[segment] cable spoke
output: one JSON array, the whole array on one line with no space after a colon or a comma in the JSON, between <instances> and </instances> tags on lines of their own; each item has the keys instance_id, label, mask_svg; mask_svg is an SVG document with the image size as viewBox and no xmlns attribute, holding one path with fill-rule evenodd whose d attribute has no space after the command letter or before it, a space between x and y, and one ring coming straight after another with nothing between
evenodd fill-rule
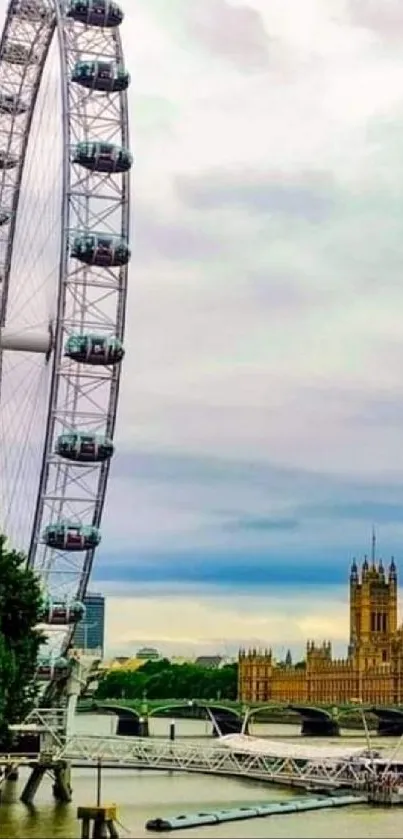
<instances>
[{"instance_id":1,"label":"cable spoke","mask_svg":"<svg viewBox=\"0 0 403 839\"><path fill-rule=\"evenodd\" d=\"M127 245L129 226L129 175L130 163L126 90L129 80L124 74L117 8L107 0L99 0L114 25L97 25L96 5L86 0L94 20L76 21L82 6L73 0L70 7L60 0L30 0L28 14L20 12L27 0L20 0L9 7L0 48L0 90L14 97L14 113L0 113L0 212L10 210L6 222L0 226L0 527L14 545L28 554L28 564L40 575L45 592L58 601L84 597L98 540L115 425L123 345L129 251ZM73 627L68 625L48 636L52 655L67 651ZM83 334L87 349L81 359L66 351L67 341ZM90 85L75 81L75 68L84 64L96 75ZM98 61L110 65L114 91L98 78ZM101 365L92 363L98 350L103 353Z\"/></svg>"}]
</instances>

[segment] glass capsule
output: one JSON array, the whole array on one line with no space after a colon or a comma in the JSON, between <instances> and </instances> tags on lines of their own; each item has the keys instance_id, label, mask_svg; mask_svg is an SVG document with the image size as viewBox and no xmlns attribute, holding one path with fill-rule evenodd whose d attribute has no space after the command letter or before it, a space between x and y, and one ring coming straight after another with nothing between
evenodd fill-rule
<instances>
[{"instance_id":1,"label":"glass capsule","mask_svg":"<svg viewBox=\"0 0 403 839\"><path fill-rule=\"evenodd\" d=\"M65 677L69 671L70 665L68 659L61 657L53 661L48 658L46 659L39 660L36 672L37 679L44 681L50 681L55 678Z\"/></svg>"},{"instance_id":2,"label":"glass capsule","mask_svg":"<svg viewBox=\"0 0 403 839\"><path fill-rule=\"evenodd\" d=\"M43 534L43 541L49 547L58 550L74 552L88 550L96 548L101 540L100 531L95 526L78 524L67 521L59 521L46 527Z\"/></svg>"},{"instance_id":3,"label":"glass capsule","mask_svg":"<svg viewBox=\"0 0 403 839\"><path fill-rule=\"evenodd\" d=\"M73 162L78 164L91 171L114 174L126 172L131 168L132 162L132 156L129 151L116 145L108 143L94 141L79 143L75 148L73 154Z\"/></svg>"},{"instance_id":4,"label":"glass capsule","mask_svg":"<svg viewBox=\"0 0 403 839\"><path fill-rule=\"evenodd\" d=\"M84 233L75 237L71 249L71 256L88 265L94 265L100 267L106 267L110 268L123 266L128 263L131 255L127 242L123 238L109 234L102 234Z\"/></svg>"},{"instance_id":5,"label":"glass capsule","mask_svg":"<svg viewBox=\"0 0 403 839\"><path fill-rule=\"evenodd\" d=\"M118 4L109 0L72 0L67 12L67 16L78 22L95 27L111 28L120 25L124 16L122 11Z\"/></svg>"},{"instance_id":6,"label":"glass capsule","mask_svg":"<svg viewBox=\"0 0 403 839\"><path fill-rule=\"evenodd\" d=\"M72 74L72 81L86 88L100 92L109 93L122 91L127 89L130 83L130 74L121 66L117 65L113 62L99 61L80 61L75 64Z\"/></svg>"},{"instance_id":7,"label":"glass capsule","mask_svg":"<svg viewBox=\"0 0 403 839\"><path fill-rule=\"evenodd\" d=\"M113 455L114 449L112 441L108 438L94 433L73 432L71 433L65 433L59 436L56 445L56 451L58 455L67 459L78 463L101 462L107 460Z\"/></svg>"},{"instance_id":8,"label":"glass capsule","mask_svg":"<svg viewBox=\"0 0 403 839\"><path fill-rule=\"evenodd\" d=\"M82 619L85 613L85 606L76 600L71 603L54 602L50 600L45 605L41 617L41 622L51 625L62 626L77 623Z\"/></svg>"},{"instance_id":9,"label":"glass capsule","mask_svg":"<svg viewBox=\"0 0 403 839\"><path fill-rule=\"evenodd\" d=\"M124 349L121 341L117 338L113 336L86 334L74 334L67 339L64 350L64 355L75 361L92 365L101 365L105 366L119 363L123 359L124 353Z\"/></svg>"}]
</instances>

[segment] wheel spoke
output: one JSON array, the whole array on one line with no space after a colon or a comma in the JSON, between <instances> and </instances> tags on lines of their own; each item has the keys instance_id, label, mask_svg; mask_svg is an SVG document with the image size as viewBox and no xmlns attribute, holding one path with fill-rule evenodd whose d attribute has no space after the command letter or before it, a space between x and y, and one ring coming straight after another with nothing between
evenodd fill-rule
<instances>
[{"instance_id":1,"label":"wheel spoke","mask_svg":"<svg viewBox=\"0 0 403 839\"><path fill-rule=\"evenodd\" d=\"M60 605L84 597L100 533L100 527L113 444L123 347L129 249L129 176L132 160L129 149L127 91L130 79L124 67L119 28L123 13L112 0L11 0L0 45L0 527L15 546L27 552L28 564L41 576L44 592ZM71 615L80 616L80 609L59 610L57 632L48 622L50 655L67 653L73 630Z\"/></svg>"}]
</instances>

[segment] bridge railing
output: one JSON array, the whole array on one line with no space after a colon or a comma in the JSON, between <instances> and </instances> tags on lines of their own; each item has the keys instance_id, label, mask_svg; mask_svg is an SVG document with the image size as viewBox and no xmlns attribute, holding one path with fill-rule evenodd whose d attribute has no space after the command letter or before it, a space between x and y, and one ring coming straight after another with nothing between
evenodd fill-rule
<instances>
[{"instance_id":1,"label":"bridge railing","mask_svg":"<svg viewBox=\"0 0 403 839\"><path fill-rule=\"evenodd\" d=\"M66 708L38 708L30 712L23 724L10 725L10 730L21 736L32 734L38 734L40 737L40 744L41 751L53 752L61 748L65 741L66 737Z\"/></svg>"},{"instance_id":2,"label":"bridge railing","mask_svg":"<svg viewBox=\"0 0 403 839\"><path fill-rule=\"evenodd\" d=\"M360 766L349 759L337 760L324 757L302 761L289 756L282 757L246 752L237 752L220 745L207 747L203 744L195 743L179 743L167 741L153 741L149 739L106 736L104 737L73 735L54 757L58 759L67 759L77 764L95 765L100 759L105 765L114 766L213 774L234 775L241 777L250 777L271 782L292 784L298 786L309 787L319 785L331 788L355 784L360 781Z\"/></svg>"}]
</instances>

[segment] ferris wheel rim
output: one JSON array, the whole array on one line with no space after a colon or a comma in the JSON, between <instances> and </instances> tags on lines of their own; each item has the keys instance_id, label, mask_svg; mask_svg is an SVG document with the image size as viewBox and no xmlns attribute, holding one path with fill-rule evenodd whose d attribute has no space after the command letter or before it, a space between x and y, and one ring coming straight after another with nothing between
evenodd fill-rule
<instances>
[{"instance_id":1,"label":"ferris wheel rim","mask_svg":"<svg viewBox=\"0 0 403 839\"><path fill-rule=\"evenodd\" d=\"M69 75L66 36L65 8L56 0L47 0L47 8L49 12L47 42L41 53L36 89L29 105L29 112L22 145L23 159L19 165L14 209L7 245L7 278L9 282L13 257L21 187L24 172L25 154L28 146L37 99L43 73L55 34L59 42L59 59L61 71L63 114L63 149L62 216L57 311L56 319L50 331L48 361L51 372L50 390L47 403L46 431L44 436L40 477L38 481L38 491L27 564L35 570L39 531L44 522L44 496L49 465L53 456L52 449L55 428L52 413L57 397L55 393L57 369L63 358L66 313L61 299L66 278L71 238L71 212L69 192L72 180L73 163L71 153L72 145L71 116L69 112L69 95L73 82ZM115 328L114 333L123 341L127 300L127 263L121 267ZM116 365L110 378L110 391L108 405L108 429L110 437L114 436L120 381L120 365ZM129 242L130 180L127 172L121 179L121 236ZM108 459L99 468L96 499L93 518L99 525L105 500L110 463ZM95 547L86 550L81 574L77 573L76 599L82 599L85 594L94 559ZM128 111L126 89L117 93L120 111L122 147L130 148ZM2 61L16 3L12 0L8 7L0 43L0 67ZM124 57L121 39L117 29L113 36L116 62L124 65ZM6 316L9 287L6 283L1 305L2 338L7 324ZM69 647L74 626L64 632L63 652ZM16 112L11 121L10 134L12 134L17 117ZM0 349L0 356L3 356L4 349Z\"/></svg>"}]
</instances>

